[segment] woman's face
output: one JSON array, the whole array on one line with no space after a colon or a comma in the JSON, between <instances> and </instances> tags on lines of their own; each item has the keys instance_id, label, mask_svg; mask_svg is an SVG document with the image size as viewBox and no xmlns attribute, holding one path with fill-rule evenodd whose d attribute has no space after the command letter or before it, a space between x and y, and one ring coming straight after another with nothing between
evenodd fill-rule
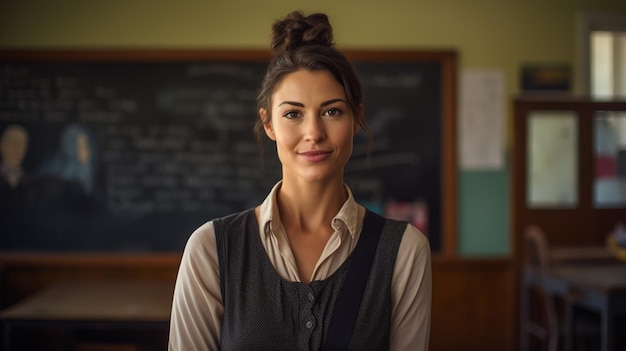
<instances>
[{"instance_id":1,"label":"woman's face","mask_svg":"<svg viewBox=\"0 0 626 351\"><path fill-rule=\"evenodd\" d=\"M0 142L0 155L5 166L10 167L19 167L26 153L27 149L28 137L25 132L19 129L12 129L5 132Z\"/></svg>"},{"instance_id":2,"label":"woman's face","mask_svg":"<svg viewBox=\"0 0 626 351\"><path fill-rule=\"evenodd\" d=\"M83 133L79 133L76 140L77 160L78 158L79 163L83 164L87 163L90 159L91 153L87 136Z\"/></svg>"},{"instance_id":3,"label":"woman's face","mask_svg":"<svg viewBox=\"0 0 626 351\"><path fill-rule=\"evenodd\" d=\"M342 178L344 167L351 155L353 138L359 127L348 104L343 87L338 83L330 72L325 70L315 71L301 69L285 76L272 97L272 115L269 123L264 124L265 131L269 138L276 142L277 152L283 168L283 179L296 178L311 181L327 180L336 177ZM259 112L263 120L267 112L263 108Z\"/></svg>"}]
</instances>

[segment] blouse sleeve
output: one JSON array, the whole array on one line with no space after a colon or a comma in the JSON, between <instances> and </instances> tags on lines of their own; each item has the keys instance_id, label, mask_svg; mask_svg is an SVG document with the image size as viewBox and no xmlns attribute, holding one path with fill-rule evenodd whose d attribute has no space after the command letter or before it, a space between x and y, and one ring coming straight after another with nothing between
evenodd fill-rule
<instances>
[{"instance_id":1,"label":"blouse sleeve","mask_svg":"<svg viewBox=\"0 0 626 351\"><path fill-rule=\"evenodd\" d=\"M431 261L431 253L428 239L412 225L408 225L403 236L395 263L392 281L392 313L390 345L390 350L395 351L408 350L427 351L429 343L432 290Z\"/></svg>"},{"instance_id":2,"label":"blouse sleeve","mask_svg":"<svg viewBox=\"0 0 626 351\"><path fill-rule=\"evenodd\" d=\"M219 273L219 263L217 253L214 228L212 222L208 222L194 231L188 240L183 253L175 285L170 324L169 339L169 351L218 350L223 310Z\"/></svg>"}]
</instances>

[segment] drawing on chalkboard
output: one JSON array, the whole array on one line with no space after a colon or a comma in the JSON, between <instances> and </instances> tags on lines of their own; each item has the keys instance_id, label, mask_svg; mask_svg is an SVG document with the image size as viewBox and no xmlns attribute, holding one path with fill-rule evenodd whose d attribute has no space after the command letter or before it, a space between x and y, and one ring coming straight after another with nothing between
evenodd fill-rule
<instances>
[{"instance_id":1,"label":"drawing on chalkboard","mask_svg":"<svg viewBox=\"0 0 626 351\"><path fill-rule=\"evenodd\" d=\"M90 130L86 126L79 124L70 124L62 131L59 149L57 153L43 164L41 171L43 175L60 178L62 180L69 182L74 182L82 187L86 194L92 194L94 187L95 144Z\"/></svg>"},{"instance_id":2,"label":"drawing on chalkboard","mask_svg":"<svg viewBox=\"0 0 626 351\"><path fill-rule=\"evenodd\" d=\"M19 124L9 124L2 131L0 135L0 238L0 249L13 248L23 237L28 221L32 206L32 175L26 171L23 164L29 147L29 131L23 126Z\"/></svg>"},{"instance_id":3,"label":"drawing on chalkboard","mask_svg":"<svg viewBox=\"0 0 626 351\"><path fill-rule=\"evenodd\" d=\"M20 125L16 124L12 124L5 129L0 137L0 158L1 156L0 173L4 181L12 188L16 188L24 176L24 172L22 168L22 163L27 151L28 145L28 133L26 129Z\"/></svg>"}]
</instances>

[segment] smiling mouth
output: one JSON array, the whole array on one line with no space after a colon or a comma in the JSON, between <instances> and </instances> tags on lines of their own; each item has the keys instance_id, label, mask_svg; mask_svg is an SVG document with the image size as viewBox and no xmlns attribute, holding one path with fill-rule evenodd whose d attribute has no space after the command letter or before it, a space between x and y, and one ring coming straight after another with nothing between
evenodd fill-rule
<instances>
[{"instance_id":1,"label":"smiling mouth","mask_svg":"<svg viewBox=\"0 0 626 351\"><path fill-rule=\"evenodd\" d=\"M330 156L331 152L327 151L311 151L307 152L304 152L299 154L301 157L310 162L319 162L324 160Z\"/></svg>"}]
</instances>

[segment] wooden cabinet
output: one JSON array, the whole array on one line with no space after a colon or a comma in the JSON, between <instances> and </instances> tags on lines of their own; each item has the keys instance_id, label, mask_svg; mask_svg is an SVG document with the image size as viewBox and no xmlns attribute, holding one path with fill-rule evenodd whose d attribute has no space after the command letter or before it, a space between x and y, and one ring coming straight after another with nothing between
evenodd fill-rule
<instances>
[{"instance_id":1,"label":"wooden cabinet","mask_svg":"<svg viewBox=\"0 0 626 351\"><path fill-rule=\"evenodd\" d=\"M532 224L540 226L545 232L551 246L573 246L604 245L607 235L619 221L626 222L626 101L596 101L586 98L545 96L541 97L519 97L514 100L514 132L512 178L512 215L513 251L516 258L520 259L522 234L525 227Z\"/></svg>"}]
</instances>

